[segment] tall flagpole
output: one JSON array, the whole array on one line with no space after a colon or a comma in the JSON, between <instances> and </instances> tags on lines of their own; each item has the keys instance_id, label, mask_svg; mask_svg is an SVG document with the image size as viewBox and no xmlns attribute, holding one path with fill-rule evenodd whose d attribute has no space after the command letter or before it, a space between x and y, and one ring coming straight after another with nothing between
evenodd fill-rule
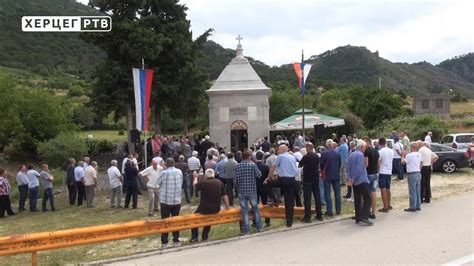
<instances>
[{"instance_id":1,"label":"tall flagpole","mask_svg":"<svg viewBox=\"0 0 474 266\"><path fill-rule=\"evenodd\" d=\"M146 135L146 130L144 130L144 135L143 133L144 141L144 164L142 164L146 167L144 168L147 168L147 145L146 140L147 142ZM144 58L142 58L142 70L146 69L145 68ZM147 119L148 119L148 117L144 118Z\"/></svg>"},{"instance_id":2,"label":"tall flagpole","mask_svg":"<svg viewBox=\"0 0 474 266\"><path fill-rule=\"evenodd\" d=\"M301 85L301 96L302 114L302 134L304 141L305 139L305 113L304 96L305 92L304 75L304 52L302 49L301 66L301 73L302 71L301 78L302 76ZM302 148L301 146L300 148Z\"/></svg>"}]
</instances>

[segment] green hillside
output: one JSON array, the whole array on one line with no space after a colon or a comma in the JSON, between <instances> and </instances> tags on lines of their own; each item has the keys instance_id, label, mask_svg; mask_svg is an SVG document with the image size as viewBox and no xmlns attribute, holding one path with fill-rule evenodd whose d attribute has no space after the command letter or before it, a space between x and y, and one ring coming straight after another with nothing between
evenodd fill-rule
<instances>
[{"instance_id":1,"label":"green hillside","mask_svg":"<svg viewBox=\"0 0 474 266\"><path fill-rule=\"evenodd\" d=\"M25 69L29 69L36 73L47 74L57 71L65 72L71 74L83 77L89 77L95 65L103 60L104 56L103 52L97 48L80 40L77 33L47 33L21 32L21 16L48 15L88 15L97 14L94 10L72 0L2 0L0 3L0 30L1 34L0 43L0 65L14 68Z\"/></svg>"},{"instance_id":2,"label":"green hillside","mask_svg":"<svg viewBox=\"0 0 474 266\"><path fill-rule=\"evenodd\" d=\"M307 62L312 63L313 67L308 78L308 85L328 87L341 87L357 84L365 86L378 86L379 76L382 81L382 87L395 91L401 90L410 95L418 93L441 93L453 89L466 96L474 97L474 84L465 79L455 71L451 71L437 67L425 62L412 64L402 63L393 63L379 56L377 51L373 53L364 47L344 46L310 57ZM225 49L212 41L207 43L204 48L205 55L200 64L210 73L211 79L215 79L234 55L234 49ZM257 73L261 76L263 81L270 85L278 81L284 81L294 84L296 80L291 64L275 67L271 67L253 58L249 58Z\"/></svg>"},{"instance_id":3,"label":"green hillside","mask_svg":"<svg viewBox=\"0 0 474 266\"><path fill-rule=\"evenodd\" d=\"M474 53L469 53L464 55L463 55L450 59L444 61L439 64L438 67L455 73L467 80L473 83L474 83Z\"/></svg>"}]
</instances>

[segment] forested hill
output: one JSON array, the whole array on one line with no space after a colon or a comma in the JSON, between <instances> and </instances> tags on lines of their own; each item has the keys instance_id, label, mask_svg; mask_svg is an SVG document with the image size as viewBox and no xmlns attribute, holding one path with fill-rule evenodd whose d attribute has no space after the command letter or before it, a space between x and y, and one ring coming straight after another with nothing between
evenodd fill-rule
<instances>
[{"instance_id":1,"label":"forested hill","mask_svg":"<svg viewBox=\"0 0 474 266\"><path fill-rule=\"evenodd\" d=\"M463 55L450 59L443 61L437 66L446 70L451 71L471 82L474 83L474 53L470 53Z\"/></svg>"},{"instance_id":2,"label":"forested hill","mask_svg":"<svg viewBox=\"0 0 474 266\"><path fill-rule=\"evenodd\" d=\"M84 78L89 77L94 68L97 63L102 61L105 55L101 50L94 46L86 43L79 39L79 33L47 33L21 32L21 16L49 15L73 15L77 16L86 15L96 15L97 13L92 9L73 0L2 0L0 3L0 65L21 69L28 69L40 74L47 75L55 71L60 71L79 76Z\"/></svg>"},{"instance_id":3,"label":"forested hill","mask_svg":"<svg viewBox=\"0 0 474 266\"><path fill-rule=\"evenodd\" d=\"M402 91L410 95L418 93L442 93L452 89L464 96L474 98L474 54L472 53L445 61L436 66L424 62L412 64L400 63L393 63L379 56L377 52L372 52L364 47L346 46L309 57L307 61L314 64L313 68L307 81L308 89L312 90L318 87L330 88L335 87L345 87L357 84L373 87L378 85L379 76L382 81L382 87L395 91ZM0 65L23 70L24 69L46 76L52 73L61 72L74 75L84 79L90 78L95 69L96 65L104 61L104 53L98 48L81 40L78 33L26 33L21 31L21 17L27 15L92 15L98 13L94 10L73 0L0 0ZM211 80L215 80L235 54L234 49L226 49L214 42L208 40L203 47L203 56L200 60L200 64L209 75ZM271 67L253 58L249 58L256 71L267 85L272 86L276 83L292 86L297 82L291 64L275 67ZM251 55L258 59L258 55Z\"/></svg>"},{"instance_id":4,"label":"forested hill","mask_svg":"<svg viewBox=\"0 0 474 266\"><path fill-rule=\"evenodd\" d=\"M453 63L451 68L434 66L426 62L410 64L404 63L393 63L379 56L377 52L372 52L364 47L344 46L309 58L307 62L314 64L307 81L308 85L328 87L342 87L357 84L368 86L377 86L380 76L382 83L382 87L395 91L402 91L411 95L418 93L442 93L453 89L465 96L474 97L474 82L467 80L473 74L471 61L464 59L462 68ZM215 79L235 54L234 50L224 48L215 42L209 41L204 47L204 56L200 63L210 74L211 79ZM253 66L264 82L271 86L278 81L295 83L296 79L291 64L275 67L271 67L257 60L249 58Z\"/></svg>"}]
</instances>

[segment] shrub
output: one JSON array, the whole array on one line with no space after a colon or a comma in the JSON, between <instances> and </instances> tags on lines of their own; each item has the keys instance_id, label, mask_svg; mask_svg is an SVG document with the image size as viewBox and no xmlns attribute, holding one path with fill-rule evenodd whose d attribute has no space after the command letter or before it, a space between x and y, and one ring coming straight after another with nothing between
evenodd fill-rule
<instances>
[{"instance_id":1,"label":"shrub","mask_svg":"<svg viewBox=\"0 0 474 266\"><path fill-rule=\"evenodd\" d=\"M124 130L119 130L118 133L119 136L123 136L124 134Z\"/></svg>"},{"instance_id":2,"label":"shrub","mask_svg":"<svg viewBox=\"0 0 474 266\"><path fill-rule=\"evenodd\" d=\"M109 140L105 139L96 140L94 139L87 139L86 142L87 146L88 154L93 155L97 155L101 153L104 153L111 152L116 148L116 144Z\"/></svg>"},{"instance_id":3,"label":"shrub","mask_svg":"<svg viewBox=\"0 0 474 266\"><path fill-rule=\"evenodd\" d=\"M44 142L39 143L37 148L40 159L52 167L60 167L64 166L69 158L80 158L87 153L87 147L85 141L74 134L63 133L52 139Z\"/></svg>"},{"instance_id":4,"label":"shrub","mask_svg":"<svg viewBox=\"0 0 474 266\"><path fill-rule=\"evenodd\" d=\"M420 139L423 140L425 136L428 131L432 131L433 135L433 141L438 141L447 133L448 129L448 124L437 117L433 115L424 115L422 116L406 116L384 121L381 125L374 130L379 135L375 137L388 137L393 130L397 130L398 131L402 130L407 132L411 140L416 140Z\"/></svg>"},{"instance_id":5,"label":"shrub","mask_svg":"<svg viewBox=\"0 0 474 266\"><path fill-rule=\"evenodd\" d=\"M73 97L77 97L85 95L86 92L84 88L79 86L72 86L68 91L68 96Z\"/></svg>"}]
</instances>

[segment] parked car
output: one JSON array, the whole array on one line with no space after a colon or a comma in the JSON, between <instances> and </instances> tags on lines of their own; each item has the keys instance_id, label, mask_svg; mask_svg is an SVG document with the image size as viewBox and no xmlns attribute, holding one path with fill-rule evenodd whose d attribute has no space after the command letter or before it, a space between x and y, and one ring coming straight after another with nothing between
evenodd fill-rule
<instances>
[{"instance_id":1,"label":"parked car","mask_svg":"<svg viewBox=\"0 0 474 266\"><path fill-rule=\"evenodd\" d=\"M386 139L387 147L391 149L393 148L394 140L392 139ZM371 139L372 146L375 146L375 143L378 142L378 139Z\"/></svg>"},{"instance_id":2,"label":"parked car","mask_svg":"<svg viewBox=\"0 0 474 266\"><path fill-rule=\"evenodd\" d=\"M451 147L455 149L465 150L467 149L467 145L471 142L471 138L474 137L474 133L459 133L455 134L449 134L444 137L443 138L440 143Z\"/></svg>"},{"instance_id":3,"label":"parked car","mask_svg":"<svg viewBox=\"0 0 474 266\"><path fill-rule=\"evenodd\" d=\"M465 155L465 152L461 150L452 148L446 145L433 143L431 146L431 150L440 158L433 164L433 171L442 171L446 173L452 173L461 168L467 167L469 166L469 162Z\"/></svg>"}]
</instances>

